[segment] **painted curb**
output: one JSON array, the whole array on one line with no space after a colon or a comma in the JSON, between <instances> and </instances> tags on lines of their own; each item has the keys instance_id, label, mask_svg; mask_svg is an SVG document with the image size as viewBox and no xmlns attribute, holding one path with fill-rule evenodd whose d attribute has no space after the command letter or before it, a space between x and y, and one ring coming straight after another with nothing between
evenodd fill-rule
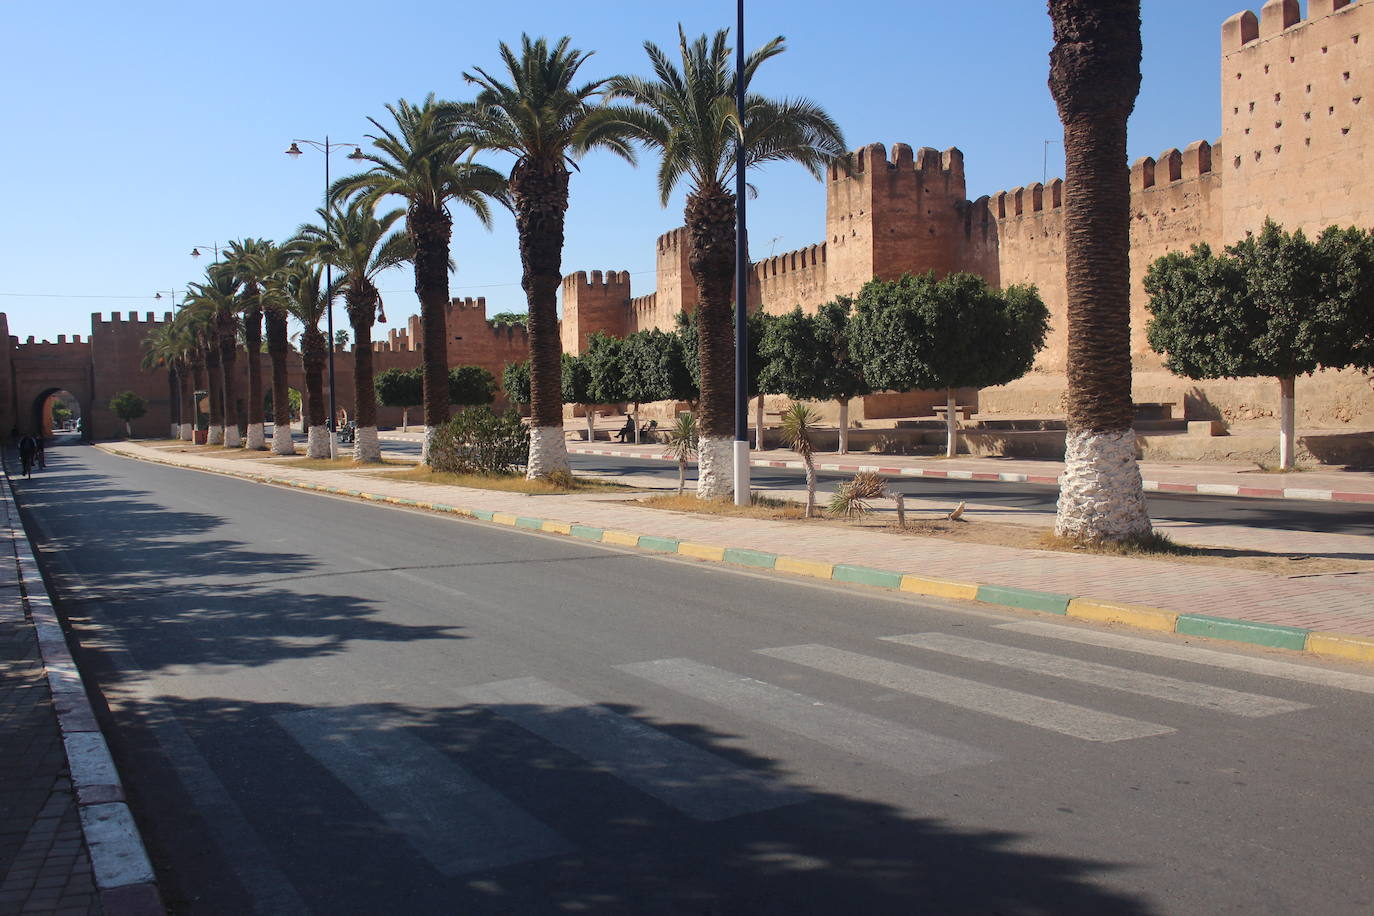
<instances>
[{"instance_id":1,"label":"painted curb","mask_svg":"<svg viewBox=\"0 0 1374 916\"><path fill-rule=\"evenodd\" d=\"M604 529L556 520L527 518L484 510L405 500L404 505L505 524L512 527L566 535L584 540L719 563L776 571L807 577L907 592L926 596L962 600L1095 622L1315 654L1326 657L1374 664L1374 638L1177 611L1139 605L1005 586L947 580L847 564L835 564L808 558L786 557L747 548L701 544L659 536ZM274 477L197 467L95 445L116 456L305 490L322 490L376 502L398 502L378 496ZM617 452L582 450L578 453L620 456ZM845 469L858 471L860 466L844 465Z\"/></svg>"},{"instance_id":2,"label":"painted curb","mask_svg":"<svg viewBox=\"0 0 1374 916\"><path fill-rule=\"evenodd\" d=\"M1143 480L1144 489L1153 492L1205 495L1226 497L1374 503L1374 493L1370 493L1304 488L1276 488L1250 487L1232 484L1190 483ZM893 467L852 463L826 462L816 464L817 470L847 473L869 471L895 477L899 476L1009 483L1027 483L1058 487L1058 476L919 467ZM676 462L675 458L667 454L635 452L620 450L570 447L568 453L592 456L629 458L655 461ZM750 467L771 468L801 468L801 461L753 458ZM394 439L386 441L410 441Z\"/></svg>"},{"instance_id":3,"label":"painted curb","mask_svg":"<svg viewBox=\"0 0 1374 916\"><path fill-rule=\"evenodd\" d=\"M87 697L84 682L72 656L46 588L14 496L12 479L4 468L5 485L0 488L0 497L11 520L11 542L22 605L26 607L34 628L42 664L46 672L71 777L78 812L95 882L105 912L141 916L164 916L166 911L157 888L157 881L139 831L126 801L121 779Z\"/></svg>"}]
</instances>

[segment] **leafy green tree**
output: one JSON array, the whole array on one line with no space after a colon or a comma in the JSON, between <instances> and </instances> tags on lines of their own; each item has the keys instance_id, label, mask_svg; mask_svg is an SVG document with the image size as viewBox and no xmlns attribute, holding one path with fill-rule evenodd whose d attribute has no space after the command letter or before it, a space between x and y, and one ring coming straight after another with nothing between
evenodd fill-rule
<instances>
[{"instance_id":1,"label":"leafy green tree","mask_svg":"<svg viewBox=\"0 0 1374 916\"><path fill-rule=\"evenodd\" d=\"M502 388L509 402L523 406L528 406L530 397L529 364L527 360L519 363L509 363L505 365L502 375Z\"/></svg>"},{"instance_id":2,"label":"leafy green tree","mask_svg":"<svg viewBox=\"0 0 1374 916\"><path fill-rule=\"evenodd\" d=\"M591 54L570 47L568 36L551 46L546 39L522 35L519 55L504 43L498 46L505 72L498 78L479 68L463 77L480 88L475 102L459 109L476 148L504 152L516 157L507 182L518 234L527 304L531 376L531 453L527 472L530 479L569 471L563 427L563 402L560 377L562 349L555 302L562 277L561 262L572 156L600 147L634 162L626 128L606 127L591 135L584 131L608 80L577 81L579 71Z\"/></svg>"},{"instance_id":3,"label":"leafy green tree","mask_svg":"<svg viewBox=\"0 0 1374 916\"><path fill-rule=\"evenodd\" d=\"M375 380L376 393L379 403L388 407L400 407L403 411L403 428L408 428L408 410L423 404L423 376L421 371L392 368L377 374Z\"/></svg>"},{"instance_id":4,"label":"leafy green tree","mask_svg":"<svg viewBox=\"0 0 1374 916\"><path fill-rule=\"evenodd\" d=\"M784 51L783 37L777 37L746 57L742 77L746 87L745 110L739 113L734 102L735 75L727 30L689 42L679 25L678 63L651 41L644 43L655 78L617 77L609 83L610 95L632 104L600 107L589 117L585 135L588 143L602 136L630 137L659 152L658 187L661 204L666 206L675 188L684 181L688 186L684 214L689 240L689 267L699 295L697 318L700 329L700 397L701 455L698 495L707 499L728 496L733 489L734 363L731 305L734 298L736 200L730 186L735 173L736 149L742 145L746 169L772 162L796 162L820 181L823 167L847 152L840 128L820 106L804 98L771 99L747 90L762 63Z\"/></svg>"},{"instance_id":5,"label":"leafy green tree","mask_svg":"<svg viewBox=\"0 0 1374 916\"><path fill-rule=\"evenodd\" d=\"M513 327L515 326L524 327L528 326L529 317L527 313L501 312L490 316L487 320L491 324L497 327Z\"/></svg>"},{"instance_id":6,"label":"leafy green tree","mask_svg":"<svg viewBox=\"0 0 1374 916\"><path fill-rule=\"evenodd\" d=\"M999 292L975 274L951 274L937 281L933 272L915 276L908 274L895 281L872 280L862 288L850 326L850 349L863 369L863 375L874 388L898 391L946 390L947 457L954 457L958 447L958 430L954 388L985 387L1008 383L1029 371L1048 331L1048 311L1033 287L1015 286Z\"/></svg>"},{"instance_id":7,"label":"leafy green tree","mask_svg":"<svg viewBox=\"0 0 1374 916\"><path fill-rule=\"evenodd\" d=\"M621 347L621 358L624 364L624 389L627 400L634 403L635 441L639 442L639 408L642 403L669 400L675 401L690 400L697 391L686 363L682 342L679 336L657 329L651 329L634 333L625 338Z\"/></svg>"},{"instance_id":8,"label":"leafy green tree","mask_svg":"<svg viewBox=\"0 0 1374 916\"><path fill-rule=\"evenodd\" d=\"M583 407L586 426L586 441L593 441L595 437L595 423L596 415L595 404L591 395L590 372L583 360L564 352L561 357L561 396L564 404L574 404Z\"/></svg>"},{"instance_id":9,"label":"leafy green tree","mask_svg":"<svg viewBox=\"0 0 1374 916\"><path fill-rule=\"evenodd\" d=\"M596 332L588 335L586 347L581 357L586 367L588 375L588 393L594 403L611 405L625 403L631 399L626 380L626 367L623 355L623 341L601 332Z\"/></svg>"},{"instance_id":10,"label":"leafy green tree","mask_svg":"<svg viewBox=\"0 0 1374 916\"><path fill-rule=\"evenodd\" d=\"M1144 278L1152 316L1146 332L1151 347L1165 356L1166 369L1192 379L1268 376L1280 382L1279 467L1285 469L1293 467L1295 447L1294 379L1323 367L1340 368L1358 363L1358 316L1370 310L1369 290L1374 289L1374 243L1367 232L1330 228L1314 243L1300 231L1290 234L1268 220L1260 233L1214 254L1207 244L1195 245L1189 254L1174 252L1155 261Z\"/></svg>"},{"instance_id":11,"label":"leafy green tree","mask_svg":"<svg viewBox=\"0 0 1374 916\"><path fill-rule=\"evenodd\" d=\"M496 379L491 372L478 366L466 365L449 369L449 396L451 405L474 406L490 404L495 398L497 387Z\"/></svg>"},{"instance_id":12,"label":"leafy green tree","mask_svg":"<svg viewBox=\"0 0 1374 916\"><path fill-rule=\"evenodd\" d=\"M143 397L131 390L124 390L115 394L108 403L109 409L125 422L126 436L132 438L132 421L141 417L147 413L147 402Z\"/></svg>"},{"instance_id":13,"label":"leafy green tree","mask_svg":"<svg viewBox=\"0 0 1374 916\"><path fill-rule=\"evenodd\" d=\"M368 136L372 147L361 156L373 165L367 171L338 180L330 190L331 201L357 195L373 206L392 194L406 201L406 228L414 246L413 262L416 293L421 305L422 351L424 363L425 457L432 431L448 419L447 368L450 244L452 229L451 205L461 205L472 211L484 226L491 226L490 200L506 201L506 180L491 168L470 161L471 138L458 130L451 106L436 103L432 93L418 106L403 100L386 107L395 123L394 130L369 117L379 134Z\"/></svg>"},{"instance_id":14,"label":"leafy green tree","mask_svg":"<svg viewBox=\"0 0 1374 916\"><path fill-rule=\"evenodd\" d=\"M850 323L853 301L851 297L841 296L834 301L821 305L813 319L820 356L820 374L817 389L821 397L839 401L839 453L848 453L849 405L852 398L868 394L873 390L863 375L862 366L851 352L848 328Z\"/></svg>"}]
</instances>

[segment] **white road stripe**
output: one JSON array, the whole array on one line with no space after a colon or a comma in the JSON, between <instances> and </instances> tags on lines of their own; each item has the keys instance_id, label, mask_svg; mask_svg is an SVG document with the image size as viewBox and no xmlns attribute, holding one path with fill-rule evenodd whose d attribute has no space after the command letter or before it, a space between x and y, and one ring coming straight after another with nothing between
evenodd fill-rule
<instances>
[{"instance_id":1,"label":"white road stripe","mask_svg":"<svg viewBox=\"0 0 1374 916\"><path fill-rule=\"evenodd\" d=\"M1233 654L1215 649L1172 642L1160 642L1107 631L1069 627L1035 621L1007 623L998 628L1050 638L1149 655L1244 672L1366 693L1374 693L1374 677L1343 671L1325 669L1256 656Z\"/></svg>"},{"instance_id":2,"label":"white road stripe","mask_svg":"<svg viewBox=\"0 0 1374 916\"><path fill-rule=\"evenodd\" d=\"M715 821L804 801L806 795L649 726L538 679L530 677L459 689L464 698L484 705L523 728L595 764L642 791L701 821Z\"/></svg>"},{"instance_id":3,"label":"white road stripe","mask_svg":"<svg viewBox=\"0 0 1374 916\"><path fill-rule=\"evenodd\" d=\"M450 877L570 852L572 847L554 831L434 749L384 717L361 715L352 710L322 708L274 717L301 746L401 835L440 873Z\"/></svg>"},{"instance_id":4,"label":"white road stripe","mask_svg":"<svg viewBox=\"0 0 1374 916\"><path fill-rule=\"evenodd\" d=\"M802 645L760 650L761 654L883 687L908 693L943 703L1090 741L1110 742L1171 733L1172 728L997 687L821 645Z\"/></svg>"},{"instance_id":5,"label":"white road stripe","mask_svg":"<svg viewBox=\"0 0 1374 916\"><path fill-rule=\"evenodd\" d=\"M678 658L618 666L622 671L679 692L722 707L735 714L758 721L849 754L873 760L899 770L918 775L933 775L961 767L988 763L1000 758L996 755L970 745L836 705L824 703L804 695L691 660Z\"/></svg>"},{"instance_id":6,"label":"white road stripe","mask_svg":"<svg viewBox=\"0 0 1374 916\"><path fill-rule=\"evenodd\" d=\"M1260 717L1310 708L1305 704L1060 656L1032 650L969 639L943 633L925 633L882 638L886 641L1053 677L1219 711L1245 717Z\"/></svg>"}]
</instances>

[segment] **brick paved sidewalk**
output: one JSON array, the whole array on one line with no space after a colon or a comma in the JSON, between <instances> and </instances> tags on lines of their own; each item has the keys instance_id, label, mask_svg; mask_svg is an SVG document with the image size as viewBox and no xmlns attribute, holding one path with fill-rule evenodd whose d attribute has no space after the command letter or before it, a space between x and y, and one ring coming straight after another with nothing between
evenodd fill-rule
<instances>
[{"instance_id":1,"label":"brick paved sidewalk","mask_svg":"<svg viewBox=\"0 0 1374 916\"><path fill-rule=\"evenodd\" d=\"M7 526L0 547L0 914L98 914L102 911L83 834L65 748L34 627L25 614ZM0 507L0 520L9 510Z\"/></svg>"},{"instance_id":2,"label":"brick paved sidewalk","mask_svg":"<svg viewBox=\"0 0 1374 916\"><path fill-rule=\"evenodd\" d=\"M864 565L912 574L1082 596L1107 601L1146 605L1182 613L1196 613L1366 637L1374 636L1374 574L1293 577L1253 571L1090 554L1086 555L983 545L822 525L672 513L638 507L604 494L528 497L519 494L422 484L345 471L296 471L282 464L218 458L206 453L186 453L120 442L102 447L163 462L239 475L249 473L403 499L548 519L811 559L827 563Z\"/></svg>"}]
</instances>

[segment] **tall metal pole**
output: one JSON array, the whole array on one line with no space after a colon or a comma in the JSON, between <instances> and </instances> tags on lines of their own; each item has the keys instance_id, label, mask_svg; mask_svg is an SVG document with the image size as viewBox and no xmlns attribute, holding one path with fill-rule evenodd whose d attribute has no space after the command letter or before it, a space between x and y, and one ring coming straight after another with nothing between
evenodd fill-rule
<instances>
[{"instance_id":1,"label":"tall metal pole","mask_svg":"<svg viewBox=\"0 0 1374 916\"><path fill-rule=\"evenodd\" d=\"M736 505L749 505L751 500L748 431L748 390L747 303L749 263L747 237L744 123L745 105L744 0L737 0L736 59L735 99L740 129L736 152L736 258L735 269L736 303L735 326L736 348L734 474L734 496Z\"/></svg>"},{"instance_id":2,"label":"tall metal pole","mask_svg":"<svg viewBox=\"0 0 1374 916\"><path fill-rule=\"evenodd\" d=\"M330 264L326 261L326 285L327 307L326 311L327 333L327 368L329 395L329 417L326 425L330 435L330 457L335 460L338 456L338 445L336 423L337 416L334 359L335 336L332 309L333 302L332 287L332 270ZM331 146L327 133L324 146L325 162L325 181L324 210L326 225L329 217L330 158Z\"/></svg>"}]
</instances>

